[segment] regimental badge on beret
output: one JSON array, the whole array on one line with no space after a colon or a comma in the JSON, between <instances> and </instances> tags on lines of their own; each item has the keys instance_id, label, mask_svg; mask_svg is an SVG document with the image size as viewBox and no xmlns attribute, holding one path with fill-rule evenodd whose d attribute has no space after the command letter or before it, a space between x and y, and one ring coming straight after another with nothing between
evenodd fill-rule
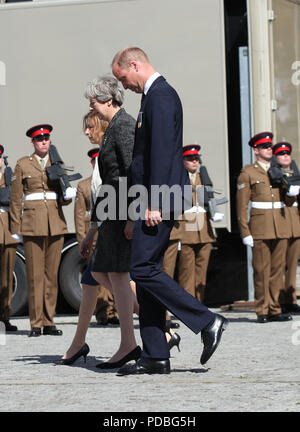
<instances>
[{"instance_id":1,"label":"regimental badge on beret","mask_svg":"<svg viewBox=\"0 0 300 432\"><path fill-rule=\"evenodd\" d=\"M32 139L40 135L50 135L50 133L53 129L53 127L49 124L39 124L28 129L26 133L26 136L30 137Z\"/></svg>"},{"instance_id":2,"label":"regimental badge on beret","mask_svg":"<svg viewBox=\"0 0 300 432\"><path fill-rule=\"evenodd\" d=\"M275 144L273 147L273 153L275 156L280 155L287 154L291 154L292 150L292 146L290 143L283 141L285 142L280 142Z\"/></svg>"},{"instance_id":3,"label":"regimental badge on beret","mask_svg":"<svg viewBox=\"0 0 300 432\"><path fill-rule=\"evenodd\" d=\"M273 145L272 144L273 134L270 132L262 132L257 134L250 139L248 144L249 144L250 147L255 148L259 146L265 147L269 147Z\"/></svg>"},{"instance_id":4,"label":"regimental badge on beret","mask_svg":"<svg viewBox=\"0 0 300 432\"><path fill-rule=\"evenodd\" d=\"M193 144L191 145L187 145L183 147L183 157L188 156L194 155L199 156L199 152L201 148L201 146L197 144Z\"/></svg>"}]
</instances>

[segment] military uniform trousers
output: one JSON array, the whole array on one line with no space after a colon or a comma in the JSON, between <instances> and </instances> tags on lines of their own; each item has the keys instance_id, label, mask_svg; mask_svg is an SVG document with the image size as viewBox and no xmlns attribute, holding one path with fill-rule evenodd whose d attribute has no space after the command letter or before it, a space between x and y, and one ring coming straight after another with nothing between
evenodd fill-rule
<instances>
[{"instance_id":1,"label":"military uniform trousers","mask_svg":"<svg viewBox=\"0 0 300 432\"><path fill-rule=\"evenodd\" d=\"M205 293L207 269L212 248L212 243L200 243L196 244L181 244L181 251L179 256L178 269L178 282L186 291L195 297L201 302L203 302Z\"/></svg>"},{"instance_id":2,"label":"military uniform trousers","mask_svg":"<svg viewBox=\"0 0 300 432\"><path fill-rule=\"evenodd\" d=\"M29 314L31 327L35 327L50 326L54 325L53 317L54 317L57 299L58 287L58 272L61 256L61 252L64 240L64 235L57 235L55 236L24 236L23 239L26 262L26 266L28 290L28 294Z\"/></svg>"},{"instance_id":3,"label":"military uniform trousers","mask_svg":"<svg viewBox=\"0 0 300 432\"><path fill-rule=\"evenodd\" d=\"M272 315L281 313L281 308L279 302L279 295L282 288L283 275L285 263L285 258L287 249L288 239L266 239L262 240L254 240L253 253L253 258L252 262L253 266L256 304L256 315Z\"/></svg>"},{"instance_id":4,"label":"military uniform trousers","mask_svg":"<svg viewBox=\"0 0 300 432\"><path fill-rule=\"evenodd\" d=\"M280 304L286 305L297 304L296 285L296 278L298 262L300 254L300 237L295 238L290 238L288 241L286 256L285 274L284 283L284 287L281 289L279 299Z\"/></svg>"},{"instance_id":5,"label":"military uniform trousers","mask_svg":"<svg viewBox=\"0 0 300 432\"><path fill-rule=\"evenodd\" d=\"M179 253L178 246L179 241L177 240L170 240L168 246L168 247L164 255L162 270L163 271L168 274L171 278L174 278L175 271L177 259Z\"/></svg>"},{"instance_id":6,"label":"military uniform trousers","mask_svg":"<svg viewBox=\"0 0 300 432\"><path fill-rule=\"evenodd\" d=\"M17 244L10 244L8 245L0 244L0 301L0 321L9 320L11 300L12 296L13 284L13 273L15 264Z\"/></svg>"}]
</instances>

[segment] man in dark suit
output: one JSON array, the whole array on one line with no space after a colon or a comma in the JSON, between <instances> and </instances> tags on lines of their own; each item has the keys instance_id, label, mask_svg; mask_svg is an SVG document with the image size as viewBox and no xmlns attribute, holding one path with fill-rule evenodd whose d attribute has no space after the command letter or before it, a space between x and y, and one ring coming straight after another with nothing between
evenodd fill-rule
<instances>
[{"instance_id":1,"label":"man in dark suit","mask_svg":"<svg viewBox=\"0 0 300 432\"><path fill-rule=\"evenodd\" d=\"M144 220L136 220L133 234L130 272L132 279L136 282L137 294L140 310L139 318L143 348L142 355L135 365L126 365L117 372L121 375L150 373L170 373L169 350L165 336L166 310L168 310L192 330L196 334L201 331L204 348L200 360L202 364L206 363L217 347L227 323L225 318L213 313L181 287L161 269L164 253L167 248L170 234L176 216L184 212L183 198L180 203L175 198L165 207L167 200L164 195L154 200L150 193L156 187L166 185L170 188L177 184L182 192L186 186L190 187L188 174L183 165L182 148L182 109L181 102L176 92L151 65L146 54L139 48L129 47L118 52L112 61L112 72L125 88L143 94L141 107L136 126L135 142L132 166L132 185L144 185L148 193L148 201Z\"/></svg>"}]
</instances>

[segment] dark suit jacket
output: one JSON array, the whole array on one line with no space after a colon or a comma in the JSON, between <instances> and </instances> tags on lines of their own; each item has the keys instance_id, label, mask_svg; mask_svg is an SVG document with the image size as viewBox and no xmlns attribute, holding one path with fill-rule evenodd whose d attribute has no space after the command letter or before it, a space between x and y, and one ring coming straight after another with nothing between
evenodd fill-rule
<instances>
[{"instance_id":1,"label":"dark suit jacket","mask_svg":"<svg viewBox=\"0 0 300 432\"><path fill-rule=\"evenodd\" d=\"M130 177L134 140L135 121L122 107L115 115L109 124L104 136L98 158L99 170L102 181L102 185L112 185L116 193L116 211L117 219L119 219L119 177L127 178L127 182L126 197L127 195L127 190L130 185ZM91 220L96 222L96 208L100 201L107 197L98 197L92 212ZM127 208L125 209L124 219L127 219ZM125 194L121 190L122 198L126 199Z\"/></svg>"},{"instance_id":2,"label":"dark suit jacket","mask_svg":"<svg viewBox=\"0 0 300 432\"><path fill-rule=\"evenodd\" d=\"M152 208L165 208L167 213L168 203L168 198L163 195L159 197L158 203L150 197L151 186L155 185L159 186L166 185L170 187L178 184L183 191L184 185L190 185L189 177L183 163L182 148L182 133L183 123L181 102L176 92L166 81L161 75L154 81L146 95L142 100L141 108L138 118L135 131L135 142L132 166L132 184L143 184L148 189L148 205ZM183 201L181 200L179 206L171 196L170 204L169 208L170 212L183 213ZM185 208L191 207L191 194L189 194L189 202Z\"/></svg>"}]
</instances>

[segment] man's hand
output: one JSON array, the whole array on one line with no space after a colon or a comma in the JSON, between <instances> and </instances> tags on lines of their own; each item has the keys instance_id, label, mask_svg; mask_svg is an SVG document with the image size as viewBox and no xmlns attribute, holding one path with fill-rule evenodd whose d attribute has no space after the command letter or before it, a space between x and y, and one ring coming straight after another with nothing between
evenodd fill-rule
<instances>
[{"instance_id":1,"label":"man's hand","mask_svg":"<svg viewBox=\"0 0 300 432\"><path fill-rule=\"evenodd\" d=\"M80 245L80 255L85 259L87 259L91 253L93 243L95 234L97 230L92 228L88 231L88 232L86 236L83 240Z\"/></svg>"},{"instance_id":2,"label":"man's hand","mask_svg":"<svg viewBox=\"0 0 300 432\"><path fill-rule=\"evenodd\" d=\"M11 234L11 235L13 239L18 241L20 243L24 242L23 241L23 236L18 234Z\"/></svg>"},{"instance_id":3,"label":"man's hand","mask_svg":"<svg viewBox=\"0 0 300 432\"><path fill-rule=\"evenodd\" d=\"M162 222L161 211L159 210L155 210L147 209L146 212L145 218L145 222L146 226L151 227L153 227L157 225L161 222Z\"/></svg>"},{"instance_id":4,"label":"man's hand","mask_svg":"<svg viewBox=\"0 0 300 432\"><path fill-rule=\"evenodd\" d=\"M224 216L224 215L225 214L216 212L212 218L211 218L213 222L219 222L223 220Z\"/></svg>"},{"instance_id":5,"label":"man's hand","mask_svg":"<svg viewBox=\"0 0 300 432\"><path fill-rule=\"evenodd\" d=\"M253 247L254 244L253 237L250 235L245 237L242 240L243 244L247 246Z\"/></svg>"},{"instance_id":6,"label":"man's hand","mask_svg":"<svg viewBox=\"0 0 300 432\"><path fill-rule=\"evenodd\" d=\"M288 193L287 191L287 196L293 197L291 196L296 196L298 195L300 190L300 186L296 185L291 185L289 188Z\"/></svg>"},{"instance_id":7,"label":"man's hand","mask_svg":"<svg viewBox=\"0 0 300 432\"><path fill-rule=\"evenodd\" d=\"M124 230L124 233L125 237L127 240L131 240L133 235L133 231L135 222L130 220L127 220Z\"/></svg>"}]
</instances>

